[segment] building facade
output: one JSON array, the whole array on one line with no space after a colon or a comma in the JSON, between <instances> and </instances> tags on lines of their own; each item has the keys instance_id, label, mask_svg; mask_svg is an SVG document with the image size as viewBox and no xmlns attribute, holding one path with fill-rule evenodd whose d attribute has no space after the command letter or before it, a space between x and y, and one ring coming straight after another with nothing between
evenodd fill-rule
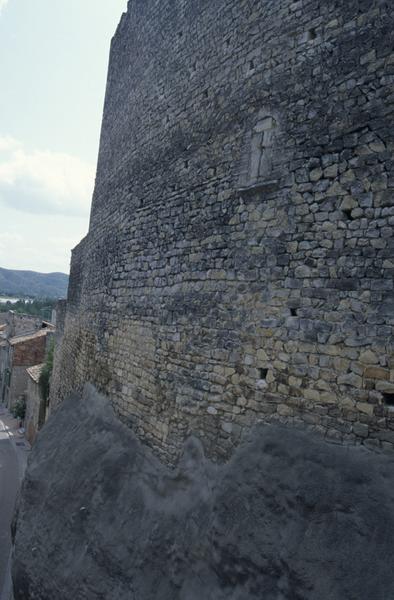
<instances>
[{"instance_id":1,"label":"building facade","mask_svg":"<svg viewBox=\"0 0 394 600\"><path fill-rule=\"evenodd\" d=\"M12 410L18 400L26 400L26 396L29 377L27 370L30 367L38 365L44 362L50 342L53 336L54 331L53 327L47 325L46 327L28 335L16 336L0 341L0 397L2 402L7 408Z\"/></svg>"}]
</instances>

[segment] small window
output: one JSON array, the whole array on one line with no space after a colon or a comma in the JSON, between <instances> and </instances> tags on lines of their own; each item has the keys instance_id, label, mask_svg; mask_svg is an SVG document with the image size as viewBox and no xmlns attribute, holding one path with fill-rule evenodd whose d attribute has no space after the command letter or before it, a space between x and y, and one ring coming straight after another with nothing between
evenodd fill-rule
<instances>
[{"instance_id":1,"label":"small window","mask_svg":"<svg viewBox=\"0 0 394 600\"><path fill-rule=\"evenodd\" d=\"M268 369L266 368L261 368L259 369L260 379L265 381L267 377L268 373Z\"/></svg>"},{"instance_id":2,"label":"small window","mask_svg":"<svg viewBox=\"0 0 394 600\"><path fill-rule=\"evenodd\" d=\"M386 392L382 394L383 398L383 401L386 406L394 408L394 393L388 393Z\"/></svg>"},{"instance_id":3,"label":"small window","mask_svg":"<svg viewBox=\"0 0 394 600\"><path fill-rule=\"evenodd\" d=\"M308 40L310 41L315 40L317 36L316 32L317 31L313 28L308 31Z\"/></svg>"},{"instance_id":4,"label":"small window","mask_svg":"<svg viewBox=\"0 0 394 600\"><path fill-rule=\"evenodd\" d=\"M342 211L345 218L345 220L353 220L352 214L352 210L354 209L343 209Z\"/></svg>"}]
</instances>

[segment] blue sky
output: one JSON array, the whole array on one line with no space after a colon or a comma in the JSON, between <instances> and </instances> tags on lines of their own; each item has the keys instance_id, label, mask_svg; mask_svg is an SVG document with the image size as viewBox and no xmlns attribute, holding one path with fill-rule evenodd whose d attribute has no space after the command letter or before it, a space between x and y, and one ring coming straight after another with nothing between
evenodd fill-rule
<instances>
[{"instance_id":1,"label":"blue sky","mask_svg":"<svg viewBox=\"0 0 394 600\"><path fill-rule=\"evenodd\" d=\"M127 0L0 0L0 266L8 268L68 272L71 248L86 234L94 179L107 71L110 41L122 14L127 8Z\"/></svg>"}]
</instances>

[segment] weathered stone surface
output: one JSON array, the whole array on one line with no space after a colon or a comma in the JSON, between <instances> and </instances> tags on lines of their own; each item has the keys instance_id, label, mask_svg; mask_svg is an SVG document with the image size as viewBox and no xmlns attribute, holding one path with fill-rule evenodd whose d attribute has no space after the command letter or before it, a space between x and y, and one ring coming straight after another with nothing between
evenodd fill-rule
<instances>
[{"instance_id":1,"label":"weathered stone surface","mask_svg":"<svg viewBox=\"0 0 394 600\"><path fill-rule=\"evenodd\" d=\"M228 464L216 465L204 458L201 442L192 437L186 442L183 458L174 472L163 466L115 416L108 402L88 387L82 399L76 396L67 400L40 433L32 453L20 503L13 563L15 600L255 600L387 600L394 597L394 574L390 558L394 552L394 455L328 443L308 431L273 425L258 425Z\"/></svg>"},{"instance_id":2,"label":"weathered stone surface","mask_svg":"<svg viewBox=\"0 0 394 600\"><path fill-rule=\"evenodd\" d=\"M96 182L89 233L73 252L67 310L59 325L51 402L52 406L89 380L110 397L119 416L167 462L174 463L189 430L201 431L210 457L230 456L242 432L266 416L308 419L313 411L321 429L347 439L341 424L358 422L357 402L370 407L371 431L388 428L382 396L376 397L378 378L364 376L363 368L386 367L393 357L394 149L392 90L394 71L394 11L387 0L310 0L300 3L290 0L132 0L113 39Z\"/></svg>"},{"instance_id":3,"label":"weathered stone surface","mask_svg":"<svg viewBox=\"0 0 394 600\"><path fill-rule=\"evenodd\" d=\"M387 393L394 394L394 382L383 381L379 381L376 385L376 389L381 392Z\"/></svg>"},{"instance_id":4,"label":"weathered stone surface","mask_svg":"<svg viewBox=\"0 0 394 600\"><path fill-rule=\"evenodd\" d=\"M377 379L385 381L390 379L390 371L386 369L373 366L374 367L369 367L364 370L364 377L369 378Z\"/></svg>"}]
</instances>

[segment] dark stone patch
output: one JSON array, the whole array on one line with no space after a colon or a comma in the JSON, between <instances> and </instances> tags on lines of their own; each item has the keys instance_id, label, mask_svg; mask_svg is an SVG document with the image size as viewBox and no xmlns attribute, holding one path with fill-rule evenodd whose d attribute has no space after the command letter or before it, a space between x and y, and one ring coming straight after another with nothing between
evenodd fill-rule
<instances>
[{"instance_id":1,"label":"dark stone patch","mask_svg":"<svg viewBox=\"0 0 394 600\"><path fill-rule=\"evenodd\" d=\"M18 510L13 567L15 600L94 600L128 600L133 599L156 600L341 600L387 600L394 597L394 577L390 559L394 551L394 456L357 447L346 447L328 443L307 431L276 425L257 426L226 465L217 465L205 459L201 443L193 437L186 442L182 459L174 471L164 466L115 417L109 403L88 386L82 398L72 396L56 412L40 434L32 452Z\"/></svg>"}]
</instances>

